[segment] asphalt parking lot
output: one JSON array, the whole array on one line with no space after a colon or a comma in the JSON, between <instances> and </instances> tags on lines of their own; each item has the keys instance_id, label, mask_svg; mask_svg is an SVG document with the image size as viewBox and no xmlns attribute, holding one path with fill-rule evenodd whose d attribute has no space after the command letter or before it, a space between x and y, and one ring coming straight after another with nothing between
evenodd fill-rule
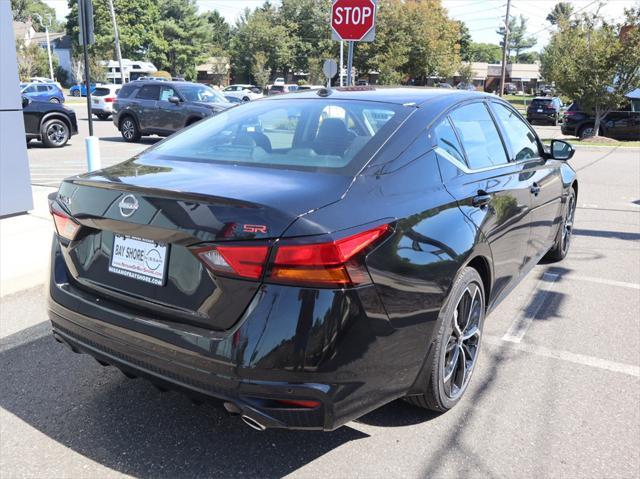
<instances>
[{"instance_id":1,"label":"asphalt parking lot","mask_svg":"<svg viewBox=\"0 0 640 479\"><path fill-rule=\"evenodd\" d=\"M143 380L129 380L113 368L103 368L89 357L73 354L50 337L42 286L2 297L0 329L0 474L2 478L30 477L81 478L140 477L282 477L547 477L638 478L640 469L640 149L608 148L580 148L571 163L578 171L580 186L573 244L568 258L560 264L539 264L486 321L482 356L467 394L457 408L439 416L397 400L329 434L270 430L260 433L248 428L217 404L195 405L179 393L162 393ZM82 171L86 111L77 106L81 132L63 149L47 150L35 145L29 150L33 184L52 186L65 176ZM95 122L104 165L124 160L157 140L135 145L125 144L111 122Z\"/></svg>"}]
</instances>

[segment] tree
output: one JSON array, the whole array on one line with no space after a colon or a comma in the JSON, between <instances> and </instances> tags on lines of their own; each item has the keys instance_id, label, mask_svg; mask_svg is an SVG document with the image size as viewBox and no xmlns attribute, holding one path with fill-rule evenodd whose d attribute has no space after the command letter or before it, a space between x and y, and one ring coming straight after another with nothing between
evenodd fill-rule
<instances>
[{"instance_id":1,"label":"tree","mask_svg":"<svg viewBox=\"0 0 640 479\"><path fill-rule=\"evenodd\" d=\"M29 45L25 45L23 40L16 41L16 52L18 63L18 70L21 81L29 81L29 77L40 76L49 77L49 69L48 56L45 50L35 43ZM57 56L53 56L54 68L58 63Z\"/></svg>"},{"instance_id":2,"label":"tree","mask_svg":"<svg viewBox=\"0 0 640 479\"><path fill-rule=\"evenodd\" d=\"M471 61L472 47L473 42L468 28L463 21L457 21L458 26L459 30L459 38L458 40L460 56L463 61Z\"/></svg>"},{"instance_id":3,"label":"tree","mask_svg":"<svg viewBox=\"0 0 640 479\"><path fill-rule=\"evenodd\" d=\"M90 83L106 82L107 80L105 68L100 64L100 60L90 55L89 60ZM85 81L84 70L84 61L81 54L71 58L71 63L73 78L76 84L79 84Z\"/></svg>"},{"instance_id":4,"label":"tree","mask_svg":"<svg viewBox=\"0 0 640 479\"><path fill-rule=\"evenodd\" d=\"M571 16L573 13L573 7L570 3L566 2L558 2L554 7L551 12L547 15L546 20L553 25L557 25L569 21Z\"/></svg>"},{"instance_id":5,"label":"tree","mask_svg":"<svg viewBox=\"0 0 640 479\"><path fill-rule=\"evenodd\" d=\"M468 85L472 83L474 73L470 63L462 63L458 70L458 74L460 77L460 82L466 85Z\"/></svg>"},{"instance_id":6,"label":"tree","mask_svg":"<svg viewBox=\"0 0 640 479\"><path fill-rule=\"evenodd\" d=\"M11 0L11 7L14 20L17 21L25 22L32 18L32 27L37 31L45 31L44 26L38 21L34 17L35 14L39 14L43 19L43 21L47 22L49 17L51 18L52 22L50 29L53 32L61 31L62 27L56 19L55 9L46 4L41 0Z\"/></svg>"},{"instance_id":7,"label":"tree","mask_svg":"<svg viewBox=\"0 0 640 479\"><path fill-rule=\"evenodd\" d=\"M536 38L532 36L526 37L527 21L523 14L518 17L510 17L509 22L509 37L507 47L507 57L511 59L511 53L514 52L514 56L513 59L515 63L518 63L520 59L520 53L524 50L532 48L537 42ZM502 26L496 32L502 37L504 37L506 27ZM502 47L503 42L499 43Z\"/></svg>"},{"instance_id":8,"label":"tree","mask_svg":"<svg viewBox=\"0 0 640 479\"><path fill-rule=\"evenodd\" d=\"M609 24L598 16L586 17L572 25L560 23L557 32L552 34L549 44L544 48L541 59L542 74L548 81L553 81L560 92L571 98L578 100L582 108L595 115L594 133L598 136L602 120L607 114L625 101L624 95L640 84L640 7L635 9L625 10L625 23L617 25Z\"/></svg>"},{"instance_id":9,"label":"tree","mask_svg":"<svg viewBox=\"0 0 640 479\"><path fill-rule=\"evenodd\" d=\"M212 46L212 55L221 55L227 52L229 48L229 44L231 36L231 28L222 15L216 10L204 14L210 32L209 36Z\"/></svg>"},{"instance_id":10,"label":"tree","mask_svg":"<svg viewBox=\"0 0 640 479\"><path fill-rule=\"evenodd\" d=\"M161 0L157 2L161 19L158 23L158 32L159 36L157 48L148 53L149 59L159 68L170 71L174 76L183 76L190 81L196 78L196 66L206 60L211 54L211 44L210 31L206 17L198 14L198 10L195 0Z\"/></svg>"},{"instance_id":11,"label":"tree","mask_svg":"<svg viewBox=\"0 0 640 479\"><path fill-rule=\"evenodd\" d=\"M267 55L263 52L257 52L254 56L254 62L252 70L252 74L256 84L264 89L267 85L269 81L270 77L270 70L267 66L267 62L268 60Z\"/></svg>"},{"instance_id":12,"label":"tree","mask_svg":"<svg viewBox=\"0 0 640 479\"><path fill-rule=\"evenodd\" d=\"M473 42L469 48L469 61L492 63L499 63L501 60L501 48L499 45L486 43L477 43Z\"/></svg>"},{"instance_id":13,"label":"tree","mask_svg":"<svg viewBox=\"0 0 640 479\"><path fill-rule=\"evenodd\" d=\"M114 8L118 25L121 51L123 58L134 59L148 59L152 53L160 53L166 43L161 34L159 27L161 16L159 4L156 0L114 0ZM90 53L104 59L115 59L114 40L111 18L107 2L93 0L95 44L90 47ZM79 43L78 10L77 0L68 0L70 10L67 16L66 31L72 38L73 51L77 53L81 51Z\"/></svg>"}]
</instances>

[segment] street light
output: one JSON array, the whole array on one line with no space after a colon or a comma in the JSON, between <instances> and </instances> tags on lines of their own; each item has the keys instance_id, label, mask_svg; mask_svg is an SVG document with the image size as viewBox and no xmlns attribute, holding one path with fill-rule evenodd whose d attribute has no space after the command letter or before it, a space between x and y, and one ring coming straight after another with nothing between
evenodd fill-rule
<instances>
[{"instance_id":1,"label":"street light","mask_svg":"<svg viewBox=\"0 0 640 479\"><path fill-rule=\"evenodd\" d=\"M51 49L50 45L49 28L52 23L52 16L49 14L47 14L48 20L48 24L45 24L41 15L37 13L34 13L33 16L37 18L40 24L45 28L47 45L48 60L49 64L50 75L50 79L54 82L54 78L52 62Z\"/></svg>"}]
</instances>

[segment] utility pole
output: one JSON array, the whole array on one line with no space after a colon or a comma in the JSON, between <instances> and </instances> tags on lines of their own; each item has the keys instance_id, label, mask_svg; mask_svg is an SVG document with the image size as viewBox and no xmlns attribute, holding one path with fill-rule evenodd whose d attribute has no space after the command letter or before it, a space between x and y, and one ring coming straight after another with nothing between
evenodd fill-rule
<instances>
[{"instance_id":1,"label":"utility pole","mask_svg":"<svg viewBox=\"0 0 640 479\"><path fill-rule=\"evenodd\" d=\"M344 41L340 40L340 57L339 78L339 86L342 87L343 85L343 78L344 58Z\"/></svg>"},{"instance_id":2,"label":"utility pole","mask_svg":"<svg viewBox=\"0 0 640 479\"><path fill-rule=\"evenodd\" d=\"M41 25L45 27L47 47L48 58L49 66L50 78L53 82L54 76L52 62L51 47L50 43L49 28L52 24L52 20L51 15L48 15L48 20L49 20L48 24L45 24L41 15L34 12L33 16L37 17Z\"/></svg>"},{"instance_id":3,"label":"utility pole","mask_svg":"<svg viewBox=\"0 0 640 479\"><path fill-rule=\"evenodd\" d=\"M507 52L507 46L509 38L509 24L510 0L507 0L505 20L505 31L503 41L502 59L500 87L499 96L503 97L504 91L504 87L506 70Z\"/></svg>"},{"instance_id":4,"label":"utility pole","mask_svg":"<svg viewBox=\"0 0 640 479\"><path fill-rule=\"evenodd\" d=\"M114 32L115 44L116 55L119 65L121 80L121 84L124 85L125 81L125 77L122 60L119 38L119 36L116 19L115 12L113 4L113 0L108 0L110 12L112 20Z\"/></svg>"}]
</instances>

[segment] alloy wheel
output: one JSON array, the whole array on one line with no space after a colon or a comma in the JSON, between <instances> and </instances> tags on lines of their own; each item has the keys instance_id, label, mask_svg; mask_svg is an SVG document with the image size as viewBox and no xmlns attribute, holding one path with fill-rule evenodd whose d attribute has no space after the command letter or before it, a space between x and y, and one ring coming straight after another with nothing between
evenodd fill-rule
<instances>
[{"instance_id":1,"label":"alloy wheel","mask_svg":"<svg viewBox=\"0 0 640 479\"><path fill-rule=\"evenodd\" d=\"M133 138L135 133L135 125L134 125L132 120L128 119L126 119L122 124L122 134L125 138L129 140Z\"/></svg>"},{"instance_id":2,"label":"alloy wheel","mask_svg":"<svg viewBox=\"0 0 640 479\"><path fill-rule=\"evenodd\" d=\"M48 138L53 144L58 145L62 144L66 141L67 133L66 128L62 124L58 123L52 123L47 129L46 134Z\"/></svg>"},{"instance_id":3,"label":"alloy wheel","mask_svg":"<svg viewBox=\"0 0 640 479\"><path fill-rule=\"evenodd\" d=\"M49 102L52 103L60 103L60 100L58 98L54 97L50 98Z\"/></svg>"},{"instance_id":4,"label":"alloy wheel","mask_svg":"<svg viewBox=\"0 0 640 479\"><path fill-rule=\"evenodd\" d=\"M467 287L459 299L452 318L449 336L444 351L444 356L442 376L444 383L444 393L452 400L459 398L465 390L467 386L477 359L480 345L481 323L484 310L484 299L480 288L477 283L472 282Z\"/></svg>"}]
</instances>

